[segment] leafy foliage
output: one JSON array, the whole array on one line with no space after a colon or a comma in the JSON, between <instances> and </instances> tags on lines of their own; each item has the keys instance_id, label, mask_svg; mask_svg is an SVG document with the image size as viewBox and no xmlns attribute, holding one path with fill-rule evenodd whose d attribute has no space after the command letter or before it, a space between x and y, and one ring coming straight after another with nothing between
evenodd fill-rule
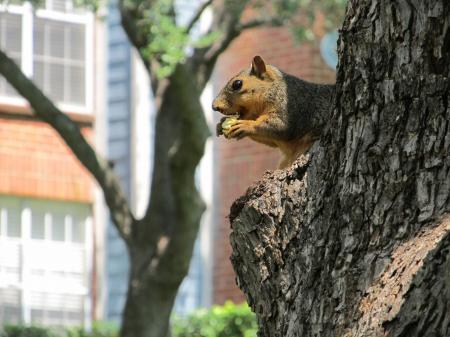
<instances>
[{"instance_id":1,"label":"leafy foliage","mask_svg":"<svg viewBox=\"0 0 450 337\"><path fill-rule=\"evenodd\" d=\"M166 0L157 0L150 10L145 10L143 19L139 24L145 27L146 34L148 34L150 43L140 52L148 59L154 58L159 61L160 66L157 70L157 77L166 77L172 72L178 63L185 61L185 49L189 39L184 28L177 25L173 14L174 10L172 1Z\"/></svg>"},{"instance_id":2,"label":"leafy foliage","mask_svg":"<svg viewBox=\"0 0 450 337\"><path fill-rule=\"evenodd\" d=\"M173 337L256 337L257 327L255 315L251 311L247 304L236 305L228 301L224 306L214 306L210 309L201 309L186 317L179 317L174 319L172 330Z\"/></svg>"},{"instance_id":3,"label":"leafy foliage","mask_svg":"<svg viewBox=\"0 0 450 337\"><path fill-rule=\"evenodd\" d=\"M0 330L0 337L118 337L118 329L115 324L100 322L95 322L92 328L92 331L88 332L81 328L49 328L34 326L25 326L7 325L3 327L3 330Z\"/></svg>"},{"instance_id":4,"label":"leafy foliage","mask_svg":"<svg viewBox=\"0 0 450 337\"><path fill-rule=\"evenodd\" d=\"M105 322L100 321L93 324L92 331L88 332L81 328L72 328L67 331L67 337L118 337L118 327L115 323Z\"/></svg>"},{"instance_id":5,"label":"leafy foliage","mask_svg":"<svg viewBox=\"0 0 450 337\"><path fill-rule=\"evenodd\" d=\"M151 10L146 11L142 25L147 26L150 44L141 51L148 59L154 58L160 62L157 71L157 77L165 77L170 75L175 68L177 64L185 61L189 48L204 48L209 46L220 36L220 32L210 32L197 38L190 35L186 28L176 23L173 1L169 0L156 0ZM260 10L257 15L263 17L271 16L276 17L290 28L297 40L313 40L318 36L313 27L318 21L322 31L334 31L342 19L347 0L278 0L274 1L260 0L252 4Z\"/></svg>"},{"instance_id":6,"label":"leafy foliage","mask_svg":"<svg viewBox=\"0 0 450 337\"><path fill-rule=\"evenodd\" d=\"M141 53L145 58L157 61L156 75L161 78L169 76L178 64L184 62L192 48L206 48L219 38L221 32L208 32L201 36L194 37L188 32L186 27L177 24L174 0L154 0L151 7L147 7L144 1L139 7L143 14L142 19L136 24L144 29L143 30L148 37L149 44L142 49ZM297 40L314 40L317 34L312 27L319 16L325 30L334 30L342 20L344 10L347 0L277 0L273 1L263 0L257 0L252 3L260 17L275 16L283 22L290 28ZM72 0L76 6L84 7L95 12L101 7L106 5L107 0ZM33 6L38 7L42 6L46 0L29 0ZM20 3L25 0L0 0L0 4ZM127 2L134 5L138 0L123 0L126 8Z\"/></svg>"},{"instance_id":7,"label":"leafy foliage","mask_svg":"<svg viewBox=\"0 0 450 337\"><path fill-rule=\"evenodd\" d=\"M0 331L0 337L57 337L57 335L52 331L48 329L44 328L31 326L30 327L8 325L3 327L3 331Z\"/></svg>"},{"instance_id":8,"label":"leafy foliage","mask_svg":"<svg viewBox=\"0 0 450 337\"><path fill-rule=\"evenodd\" d=\"M214 306L209 309L200 309L185 317L178 317L174 318L172 326L172 337L256 337L257 329L256 318L246 303L237 305L227 301L223 306ZM48 328L33 326L20 326L8 325L4 327L2 332L0 329L0 337L118 337L118 327L114 324L102 322L95 322L91 331L87 332L80 328Z\"/></svg>"}]
</instances>

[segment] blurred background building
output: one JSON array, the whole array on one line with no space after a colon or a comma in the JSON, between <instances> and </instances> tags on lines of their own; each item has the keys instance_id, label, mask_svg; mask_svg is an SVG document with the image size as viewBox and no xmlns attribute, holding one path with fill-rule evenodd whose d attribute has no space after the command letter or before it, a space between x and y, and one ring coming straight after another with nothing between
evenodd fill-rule
<instances>
[{"instance_id":1,"label":"blurred background building","mask_svg":"<svg viewBox=\"0 0 450 337\"><path fill-rule=\"evenodd\" d=\"M93 277L95 273L95 248L101 246L94 243L97 237L94 228L100 234L102 230L100 222L94 220L94 209L98 199L89 176L52 128L34 117L28 104L0 77L0 321L52 324L90 325L94 304ZM35 11L29 3L21 4L0 5L0 45L20 66L23 72L30 77L56 102L58 106L79 124L84 135L94 144L101 134L95 126L98 115L104 113L103 84L101 65L105 56L98 46L102 44L102 29L91 13L73 7L71 1L59 0L47 0Z\"/></svg>"},{"instance_id":2,"label":"blurred background building","mask_svg":"<svg viewBox=\"0 0 450 337\"><path fill-rule=\"evenodd\" d=\"M90 326L93 320L119 321L124 304L128 278L128 259L126 249L108 217L102 196L90 177L51 127L35 118L25 101L0 77L0 322ZM30 4L0 6L0 47L13 57L25 72L68 114L81 126L83 132L100 153L107 156L119 176L136 216L142 215L147 204L151 176L154 114L148 76L136 52L132 49L120 24L120 15L113 0L109 5L106 20L98 20L90 13L73 7L71 0L46 0L44 6L33 13ZM229 259L230 253L228 212L232 202L267 170L276 168L279 160L278 151L247 140L237 142L211 136L206 145L206 152L198 171L197 183L208 206L202 222L189 272L180 289L174 310L182 315L196 308L231 300L239 303L245 300L237 286ZM336 36L332 35L323 36L322 43L295 43L291 32L284 28L260 28L244 32L219 59L211 82L205 90L202 99L207 119L213 134L220 116L209 109L214 96L232 75L249 66L252 56L258 55L287 72L315 82L332 83L334 78ZM197 1L177 1L178 18L186 22L195 10ZM207 27L211 13L206 12L198 29Z\"/></svg>"}]
</instances>

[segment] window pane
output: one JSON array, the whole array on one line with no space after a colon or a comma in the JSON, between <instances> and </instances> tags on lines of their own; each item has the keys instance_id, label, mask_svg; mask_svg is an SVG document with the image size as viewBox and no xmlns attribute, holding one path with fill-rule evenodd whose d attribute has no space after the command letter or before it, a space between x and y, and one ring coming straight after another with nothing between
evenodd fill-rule
<instances>
[{"instance_id":1,"label":"window pane","mask_svg":"<svg viewBox=\"0 0 450 337\"><path fill-rule=\"evenodd\" d=\"M22 34L21 23L21 19L20 15L16 15L7 13L0 14L5 18L2 20L5 26L4 27L4 32L2 29L2 47L7 50L9 54L15 54L16 57L21 51Z\"/></svg>"},{"instance_id":2,"label":"window pane","mask_svg":"<svg viewBox=\"0 0 450 337\"><path fill-rule=\"evenodd\" d=\"M83 61L84 63L85 57L85 29L84 25L78 24L71 24L67 26L71 27L70 28L70 44L75 47L69 49L70 54L70 58L74 60Z\"/></svg>"},{"instance_id":3,"label":"window pane","mask_svg":"<svg viewBox=\"0 0 450 337\"><path fill-rule=\"evenodd\" d=\"M53 0L49 3L51 3L51 5L49 9L51 9L55 11L65 12L67 8L66 5L67 5L67 1L65 0Z\"/></svg>"},{"instance_id":4,"label":"window pane","mask_svg":"<svg viewBox=\"0 0 450 337\"><path fill-rule=\"evenodd\" d=\"M18 64L20 65L21 61L22 27L22 22L21 15L4 12L0 12L0 48L7 51L9 56ZM13 97L18 97L19 95L7 82L3 77L0 77L0 95L8 96Z\"/></svg>"},{"instance_id":5,"label":"window pane","mask_svg":"<svg viewBox=\"0 0 450 337\"><path fill-rule=\"evenodd\" d=\"M61 325L63 321L64 316L64 312L61 310L46 310L46 321L45 323L49 325Z\"/></svg>"},{"instance_id":6,"label":"window pane","mask_svg":"<svg viewBox=\"0 0 450 337\"><path fill-rule=\"evenodd\" d=\"M49 21L46 23L47 27L47 31L48 35L46 38L48 42L49 50L45 52L47 56L62 58L64 58L65 42L65 26L66 24L58 22L51 22Z\"/></svg>"},{"instance_id":7,"label":"window pane","mask_svg":"<svg viewBox=\"0 0 450 337\"><path fill-rule=\"evenodd\" d=\"M48 90L51 98L59 102L64 102L64 85L65 87L64 80L64 66L59 64L49 64L47 68L49 71L48 75L49 77L48 85Z\"/></svg>"},{"instance_id":8,"label":"window pane","mask_svg":"<svg viewBox=\"0 0 450 337\"><path fill-rule=\"evenodd\" d=\"M72 227L72 241L78 243L82 243L86 240L84 240L85 236L85 219L83 218L75 217L73 218Z\"/></svg>"},{"instance_id":9,"label":"window pane","mask_svg":"<svg viewBox=\"0 0 450 337\"><path fill-rule=\"evenodd\" d=\"M70 0L48 0L44 1L46 6L42 6L49 10L62 12L71 13L77 13L82 14L86 12L86 11L87 10L80 6L76 6L74 5L74 1Z\"/></svg>"},{"instance_id":10,"label":"window pane","mask_svg":"<svg viewBox=\"0 0 450 337\"><path fill-rule=\"evenodd\" d=\"M45 33L45 21L41 19L35 18L34 22L33 41L34 55L40 55L40 56L44 55Z\"/></svg>"},{"instance_id":11,"label":"window pane","mask_svg":"<svg viewBox=\"0 0 450 337\"><path fill-rule=\"evenodd\" d=\"M7 323L19 323L21 319L21 313L20 300L21 292L18 290L9 288L7 289L0 289L0 322Z\"/></svg>"},{"instance_id":12,"label":"window pane","mask_svg":"<svg viewBox=\"0 0 450 337\"><path fill-rule=\"evenodd\" d=\"M8 208L6 211L6 226L7 230L6 230L8 238L9 237L20 237L21 235L21 227L20 214L20 210L17 208Z\"/></svg>"},{"instance_id":13,"label":"window pane","mask_svg":"<svg viewBox=\"0 0 450 337\"><path fill-rule=\"evenodd\" d=\"M33 210L32 213L31 234L31 238L34 239L44 239L45 237L45 214L43 211Z\"/></svg>"},{"instance_id":14,"label":"window pane","mask_svg":"<svg viewBox=\"0 0 450 337\"><path fill-rule=\"evenodd\" d=\"M52 237L51 239L55 241L64 241L65 239L65 218L63 214L59 213L54 213L52 217Z\"/></svg>"},{"instance_id":15,"label":"window pane","mask_svg":"<svg viewBox=\"0 0 450 337\"><path fill-rule=\"evenodd\" d=\"M32 309L31 312L31 323L33 324L37 324L42 325L44 320L44 310L40 309Z\"/></svg>"},{"instance_id":16,"label":"window pane","mask_svg":"<svg viewBox=\"0 0 450 337\"><path fill-rule=\"evenodd\" d=\"M70 75L69 86L70 88L69 93L70 97L69 102L74 104L83 105L85 101L85 71L84 67L74 66L69 67Z\"/></svg>"},{"instance_id":17,"label":"window pane","mask_svg":"<svg viewBox=\"0 0 450 337\"><path fill-rule=\"evenodd\" d=\"M44 292L32 292L30 304L32 309L31 313L32 315L32 320L41 324L50 325L80 325L83 323L84 313L83 296L73 295L69 293L59 294Z\"/></svg>"},{"instance_id":18,"label":"window pane","mask_svg":"<svg viewBox=\"0 0 450 337\"><path fill-rule=\"evenodd\" d=\"M69 311L67 312L66 313L66 318L65 320L66 324L71 325L81 325L83 322L84 317L83 316L83 312L81 311L77 312Z\"/></svg>"},{"instance_id":19,"label":"window pane","mask_svg":"<svg viewBox=\"0 0 450 337\"><path fill-rule=\"evenodd\" d=\"M44 79L44 62L35 60L33 64L33 73L34 71L33 78L34 82L42 89L43 89Z\"/></svg>"}]
</instances>

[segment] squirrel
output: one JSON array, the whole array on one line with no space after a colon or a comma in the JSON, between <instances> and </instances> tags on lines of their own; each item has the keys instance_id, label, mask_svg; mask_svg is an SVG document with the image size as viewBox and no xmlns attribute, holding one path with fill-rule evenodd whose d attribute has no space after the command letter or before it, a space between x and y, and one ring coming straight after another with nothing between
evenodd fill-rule
<instances>
[{"instance_id":1,"label":"squirrel","mask_svg":"<svg viewBox=\"0 0 450 337\"><path fill-rule=\"evenodd\" d=\"M212 109L225 115L217 125L217 136L223 135L227 138L241 139L246 137L269 146L279 148L284 156L278 168L285 168L291 165L298 157L306 152L319 137L326 121L329 117L336 85L317 84L311 83L286 73L271 65L267 65L260 56L254 56L250 69L243 70L231 79L219 93L212 103Z\"/></svg>"}]
</instances>

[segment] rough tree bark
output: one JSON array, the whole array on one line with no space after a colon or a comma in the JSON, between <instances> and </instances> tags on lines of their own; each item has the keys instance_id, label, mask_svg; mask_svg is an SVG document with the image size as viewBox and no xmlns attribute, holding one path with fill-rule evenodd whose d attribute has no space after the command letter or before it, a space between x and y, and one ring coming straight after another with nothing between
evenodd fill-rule
<instances>
[{"instance_id":1,"label":"rough tree bark","mask_svg":"<svg viewBox=\"0 0 450 337\"><path fill-rule=\"evenodd\" d=\"M450 89L450 3L446 0L350 0L338 45L340 62L338 67L336 97L326 131L307 157L302 158L288 170L269 173L232 206L230 217L232 228L231 241L233 248L232 261L237 274L237 281L257 315L260 329L259 336L271 337L318 336L400 336L409 337L450 336L450 218L447 214L450 210L450 110L448 97Z\"/></svg>"}]
</instances>

